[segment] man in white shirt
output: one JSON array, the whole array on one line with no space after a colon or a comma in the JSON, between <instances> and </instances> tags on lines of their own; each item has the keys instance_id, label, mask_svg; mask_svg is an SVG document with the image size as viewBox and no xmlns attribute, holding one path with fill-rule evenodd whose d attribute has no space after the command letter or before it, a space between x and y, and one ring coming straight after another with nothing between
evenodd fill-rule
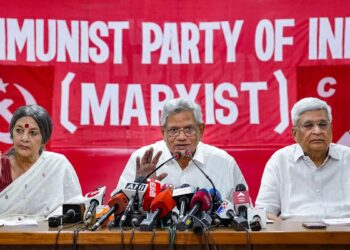
<instances>
[{"instance_id":1,"label":"man in white shirt","mask_svg":"<svg viewBox=\"0 0 350 250\"><path fill-rule=\"evenodd\" d=\"M275 152L267 163L264 171L258 196L256 202L257 206L266 207L268 218L275 220L285 219L304 220L310 220L330 218L350 217L350 148L345 146L332 143L332 117L331 110L327 103L316 98L304 98L295 104L291 112L292 122L293 123L292 134L296 144L290 145Z\"/></svg>"},{"instance_id":2,"label":"man in white shirt","mask_svg":"<svg viewBox=\"0 0 350 250\"><path fill-rule=\"evenodd\" d=\"M181 152L181 157L176 160L171 160L158 170L154 176L164 184L171 184L179 187L184 184L188 184L195 187L211 189L212 185L184 152L189 150L192 154L193 158L196 163L212 180L216 188L220 193L222 197L226 197L230 196L230 191L238 184L243 184L247 186L244 178L234 158L225 151L201 142L205 127L202 118L201 110L199 105L191 101L179 98L168 101L164 106L161 116L161 132L163 136L163 140L139 149L132 154L119 180L116 191L122 189L127 182L132 182L138 177L142 177L146 176L160 164L171 158L175 152Z\"/></svg>"}]
</instances>

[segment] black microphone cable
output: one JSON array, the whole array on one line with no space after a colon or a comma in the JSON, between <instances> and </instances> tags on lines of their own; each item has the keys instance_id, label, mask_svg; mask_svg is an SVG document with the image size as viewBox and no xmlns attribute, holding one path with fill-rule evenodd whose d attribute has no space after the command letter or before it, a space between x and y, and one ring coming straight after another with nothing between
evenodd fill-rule
<instances>
[{"instance_id":1,"label":"black microphone cable","mask_svg":"<svg viewBox=\"0 0 350 250\"><path fill-rule=\"evenodd\" d=\"M152 231L152 236L150 246L150 250L154 250L155 249L154 238L155 240L156 231L155 227Z\"/></svg>"},{"instance_id":2,"label":"black microphone cable","mask_svg":"<svg viewBox=\"0 0 350 250\"><path fill-rule=\"evenodd\" d=\"M190 215L190 216L193 220L193 221L195 220L203 226L203 232L208 230L209 228L201 219L196 216ZM198 235L200 234L195 233Z\"/></svg>"},{"instance_id":3,"label":"black microphone cable","mask_svg":"<svg viewBox=\"0 0 350 250\"><path fill-rule=\"evenodd\" d=\"M78 228L74 228L73 233L73 239L72 248L73 250L77 250L78 248L78 243L77 245L78 240L78 236L80 231L84 231L86 229L84 224L83 226ZM84 220L83 220L79 223L84 223Z\"/></svg>"},{"instance_id":4,"label":"black microphone cable","mask_svg":"<svg viewBox=\"0 0 350 250\"><path fill-rule=\"evenodd\" d=\"M119 224L120 233L120 237L121 243L120 242L121 248L123 250L125 250L124 232L122 225Z\"/></svg>"},{"instance_id":5,"label":"black microphone cable","mask_svg":"<svg viewBox=\"0 0 350 250\"><path fill-rule=\"evenodd\" d=\"M70 228L78 225L83 223L83 220L80 221L70 225L64 226L61 227L57 232L55 240L55 245L54 249L57 250L59 249L58 239L59 239L60 234L62 230ZM81 228L79 228L85 230L85 228L83 227Z\"/></svg>"},{"instance_id":6,"label":"black microphone cable","mask_svg":"<svg viewBox=\"0 0 350 250\"><path fill-rule=\"evenodd\" d=\"M169 235L168 233L169 238L168 243L169 241L168 245L168 249L170 250L173 250L175 247L176 232L176 228L175 225L171 225L173 226L168 227Z\"/></svg>"},{"instance_id":7,"label":"black microphone cable","mask_svg":"<svg viewBox=\"0 0 350 250\"><path fill-rule=\"evenodd\" d=\"M168 231L168 249L171 250L175 249L176 228L176 222L174 218L174 217L178 218L177 214L173 211L171 211L168 219L170 220L170 224L169 222L162 222L162 219L161 221L161 226L160 224L161 229L167 229ZM167 217L166 215L165 217ZM165 218L161 218L163 219Z\"/></svg>"},{"instance_id":8,"label":"black microphone cable","mask_svg":"<svg viewBox=\"0 0 350 250\"><path fill-rule=\"evenodd\" d=\"M213 247L214 250L217 250L217 248L211 234L209 229L213 227L208 227L206 224L201 221L201 219L196 216L189 216L192 217L194 221L195 220L202 224L203 226L203 233L201 234L202 238L200 239L205 239L206 248L209 250L210 249Z\"/></svg>"},{"instance_id":9,"label":"black microphone cable","mask_svg":"<svg viewBox=\"0 0 350 250\"><path fill-rule=\"evenodd\" d=\"M77 245L78 235L80 230L78 229L74 229L73 234L73 241L72 248L73 250L77 250Z\"/></svg>"},{"instance_id":10,"label":"black microphone cable","mask_svg":"<svg viewBox=\"0 0 350 250\"><path fill-rule=\"evenodd\" d=\"M121 244L121 249L124 250L125 250L124 234L124 231L122 227L123 226L120 226L120 230Z\"/></svg>"},{"instance_id":11,"label":"black microphone cable","mask_svg":"<svg viewBox=\"0 0 350 250\"><path fill-rule=\"evenodd\" d=\"M212 249L217 250L217 247L214 240L213 239L212 235L211 234L209 229L208 231L209 227L206 231L205 229L204 232L203 236L204 236L206 241L207 247L210 246L210 249L214 248Z\"/></svg>"},{"instance_id":12,"label":"black microphone cable","mask_svg":"<svg viewBox=\"0 0 350 250\"><path fill-rule=\"evenodd\" d=\"M135 230L134 226L131 230L131 232L129 244L131 250L135 249L134 248L134 243L133 245Z\"/></svg>"},{"instance_id":13,"label":"black microphone cable","mask_svg":"<svg viewBox=\"0 0 350 250\"><path fill-rule=\"evenodd\" d=\"M140 229L140 227L137 227L136 222L137 224L137 219L135 218L134 217L131 221L132 228L131 232L129 245L130 245L132 250L134 249L134 245L133 242L135 235L135 229L141 230Z\"/></svg>"},{"instance_id":14,"label":"black microphone cable","mask_svg":"<svg viewBox=\"0 0 350 250\"><path fill-rule=\"evenodd\" d=\"M251 239L250 235L251 237L249 229L246 228L245 230L246 232L247 249L249 250L253 250L253 246L251 244Z\"/></svg>"},{"instance_id":15,"label":"black microphone cable","mask_svg":"<svg viewBox=\"0 0 350 250\"><path fill-rule=\"evenodd\" d=\"M189 157L194 164L200 171L211 184L213 188L215 196L214 197L214 198L213 202L214 206L219 202L219 198L217 196L217 191L215 186L213 182L209 176L202 170L194 160L192 154L192 152L190 150L186 150L185 153L186 156Z\"/></svg>"}]
</instances>

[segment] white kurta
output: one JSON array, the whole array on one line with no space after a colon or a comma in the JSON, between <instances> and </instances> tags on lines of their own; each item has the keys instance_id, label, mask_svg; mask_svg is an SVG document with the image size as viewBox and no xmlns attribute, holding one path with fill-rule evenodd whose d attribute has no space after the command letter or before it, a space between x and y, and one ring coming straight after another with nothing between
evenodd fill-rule
<instances>
[{"instance_id":1,"label":"white kurta","mask_svg":"<svg viewBox=\"0 0 350 250\"><path fill-rule=\"evenodd\" d=\"M281 218L285 219L302 220L317 220L325 218L331 218L350 217L350 148L348 147L336 144L330 144L328 157L321 167L317 168L316 166L308 156L305 156L300 144L294 144L281 149L274 153L266 165L262 179L260 188L256 203L257 206L265 207L267 211L275 215L280 214Z\"/></svg>"},{"instance_id":2,"label":"white kurta","mask_svg":"<svg viewBox=\"0 0 350 250\"><path fill-rule=\"evenodd\" d=\"M197 164L211 179L223 198L232 196L230 194L237 184L243 184L247 186L246 182L234 158L225 151L210 145L199 142L194 155L194 160ZM161 181L165 184L171 184L179 187L184 184L188 184L195 187L210 189L212 186L208 180L203 175L193 162L188 163L190 164L183 171L176 160L172 160L157 171L157 175L164 173L168 173L167 177ZM136 175L136 156L142 157L145 151L151 147L154 149L154 156L158 151L162 151L162 154L159 160L158 165L170 158L172 156L164 141L159 141L151 145L146 146L134 152L131 156L119 180L116 190L117 191L123 188L127 182L133 182Z\"/></svg>"},{"instance_id":3,"label":"white kurta","mask_svg":"<svg viewBox=\"0 0 350 250\"><path fill-rule=\"evenodd\" d=\"M51 152L44 151L39 158L30 169L16 179L0 193L0 218L4 218L18 216L27 216L38 220L43 219L65 202L72 200L77 200L82 201L82 193L79 181L75 171L71 164L66 157L60 154Z\"/></svg>"}]
</instances>

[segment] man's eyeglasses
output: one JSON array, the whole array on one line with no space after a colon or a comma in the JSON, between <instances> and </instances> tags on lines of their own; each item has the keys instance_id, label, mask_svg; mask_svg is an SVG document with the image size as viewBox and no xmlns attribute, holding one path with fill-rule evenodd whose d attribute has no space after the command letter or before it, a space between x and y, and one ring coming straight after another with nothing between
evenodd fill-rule
<instances>
[{"instance_id":1,"label":"man's eyeglasses","mask_svg":"<svg viewBox=\"0 0 350 250\"><path fill-rule=\"evenodd\" d=\"M317 122L306 122L300 126L305 130L309 131L312 130L316 125L319 129L323 130L327 130L330 127L331 123L327 121L321 121Z\"/></svg>"},{"instance_id":2,"label":"man's eyeglasses","mask_svg":"<svg viewBox=\"0 0 350 250\"><path fill-rule=\"evenodd\" d=\"M166 130L166 131L168 135L168 136L173 137L178 136L181 130L184 134L189 137L192 136L194 136L196 133L196 129L192 127L187 127L183 128L171 128Z\"/></svg>"}]
</instances>

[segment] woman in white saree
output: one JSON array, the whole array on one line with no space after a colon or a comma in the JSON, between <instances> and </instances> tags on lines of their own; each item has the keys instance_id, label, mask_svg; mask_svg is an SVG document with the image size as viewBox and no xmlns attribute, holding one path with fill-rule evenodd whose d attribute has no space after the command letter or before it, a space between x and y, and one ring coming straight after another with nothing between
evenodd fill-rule
<instances>
[{"instance_id":1,"label":"woman in white saree","mask_svg":"<svg viewBox=\"0 0 350 250\"><path fill-rule=\"evenodd\" d=\"M7 218L24 216L39 220L44 219L64 203L75 200L77 201L82 199L81 187L77 176L73 167L66 157L60 154L46 151L44 151L44 147L51 137L52 131L52 121L49 115L45 109L37 105L28 105L19 108L15 112L10 123L10 134L13 141L13 147L4 155L0 156L0 218Z\"/></svg>"}]
</instances>

